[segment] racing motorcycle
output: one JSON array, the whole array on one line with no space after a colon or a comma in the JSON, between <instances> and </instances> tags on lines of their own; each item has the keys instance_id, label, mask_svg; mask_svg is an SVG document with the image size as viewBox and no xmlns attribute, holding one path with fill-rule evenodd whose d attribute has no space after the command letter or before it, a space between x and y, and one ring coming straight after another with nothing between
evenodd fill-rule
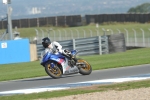
<instances>
[{"instance_id":1,"label":"racing motorcycle","mask_svg":"<svg viewBox=\"0 0 150 100\"><path fill-rule=\"evenodd\" d=\"M64 56L64 55L60 53L56 54L50 53L52 52L48 52L46 53L41 55L42 59L41 57L41 64L45 69L46 73L50 76L55 79L62 77L62 75L75 74L79 73L83 75L87 75L91 74L92 70L92 68L90 64L86 61L80 58L77 58L76 56L78 52L76 51L78 50L73 50L69 52L71 53L66 55L68 56Z\"/></svg>"}]
</instances>

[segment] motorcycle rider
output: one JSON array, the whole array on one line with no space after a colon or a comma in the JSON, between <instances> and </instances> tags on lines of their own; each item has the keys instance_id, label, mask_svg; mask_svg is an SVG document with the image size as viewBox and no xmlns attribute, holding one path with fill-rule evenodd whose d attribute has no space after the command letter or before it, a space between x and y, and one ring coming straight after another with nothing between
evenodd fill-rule
<instances>
[{"instance_id":1,"label":"motorcycle rider","mask_svg":"<svg viewBox=\"0 0 150 100\"><path fill-rule=\"evenodd\" d=\"M49 38L47 37L46 37L42 39L42 44L45 49L44 53L51 52L55 54L56 54L60 53L67 57L71 57L71 55L70 51L69 51L65 49L63 50L61 45L57 42L55 41L51 42Z\"/></svg>"}]
</instances>

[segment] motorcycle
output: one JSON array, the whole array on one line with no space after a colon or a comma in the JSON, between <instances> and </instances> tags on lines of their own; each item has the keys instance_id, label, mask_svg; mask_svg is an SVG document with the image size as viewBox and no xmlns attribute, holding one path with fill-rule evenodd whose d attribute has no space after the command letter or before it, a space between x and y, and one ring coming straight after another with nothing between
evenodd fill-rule
<instances>
[{"instance_id":1,"label":"motorcycle","mask_svg":"<svg viewBox=\"0 0 150 100\"><path fill-rule=\"evenodd\" d=\"M90 64L86 61L80 58L77 58L76 56L78 52L76 51L78 50L72 50L71 52L70 50L71 56L71 57L70 59L70 55L67 54L67 56L64 56L64 55L60 53L56 54L50 53L52 52L48 52L45 54L40 56L42 57L41 61L41 65L45 68L46 73L50 76L55 79L62 77L62 75L76 74L79 73L83 75L87 75L91 74L92 70L92 68Z\"/></svg>"}]
</instances>

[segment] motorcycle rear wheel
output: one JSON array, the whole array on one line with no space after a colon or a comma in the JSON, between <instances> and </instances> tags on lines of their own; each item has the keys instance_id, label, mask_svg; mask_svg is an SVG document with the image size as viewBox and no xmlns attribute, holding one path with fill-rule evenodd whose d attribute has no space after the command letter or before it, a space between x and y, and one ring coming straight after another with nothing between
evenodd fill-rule
<instances>
[{"instance_id":1,"label":"motorcycle rear wheel","mask_svg":"<svg viewBox=\"0 0 150 100\"><path fill-rule=\"evenodd\" d=\"M91 74L92 70L92 68L90 64L86 61L82 59L78 58L77 59L77 63L82 63L78 65L79 71L79 73L83 75L87 75Z\"/></svg>"},{"instance_id":2,"label":"motorcycle rear wheel","mask_svg":"<svg viewBox=\"0 0 150 100\"><path fill-rule=\"evenodd\" d=\"M47 63L45 66L45 70L48 75L55 79L60 78L62 76L62 72L58 65L56 63L54 67L51 67L50 63Z\"/></svg>"}]
</instances>

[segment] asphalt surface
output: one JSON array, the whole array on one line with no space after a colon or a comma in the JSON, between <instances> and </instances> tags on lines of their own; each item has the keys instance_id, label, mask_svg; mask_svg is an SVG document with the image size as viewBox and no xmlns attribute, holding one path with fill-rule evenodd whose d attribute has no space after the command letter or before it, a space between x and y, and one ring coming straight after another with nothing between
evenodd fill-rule
<instances>
[{"instance_id":1,"label":"asphalt surface","mask_svg":"<svg viewBox=\"0 0 150 100\"><path fill-rule=\"evenodd\" d=\"M35 88L39 87L52 86L64 84L71 83L81 82L88 81L97 80L108 79L119 78L132 76L136 75L145 74L149 74L150 72L150 64L145 64L147 65L142 65L126 67L118 68L109 69L94 71L89 75L74 74L70 75L62 76L62 78L58 79L54 79L48 76L44 77L33 78L20 80L16 80L10 81L0 82L0 92L5 91L15 90L26 89Z\"/></svg>"}]
</instances>

